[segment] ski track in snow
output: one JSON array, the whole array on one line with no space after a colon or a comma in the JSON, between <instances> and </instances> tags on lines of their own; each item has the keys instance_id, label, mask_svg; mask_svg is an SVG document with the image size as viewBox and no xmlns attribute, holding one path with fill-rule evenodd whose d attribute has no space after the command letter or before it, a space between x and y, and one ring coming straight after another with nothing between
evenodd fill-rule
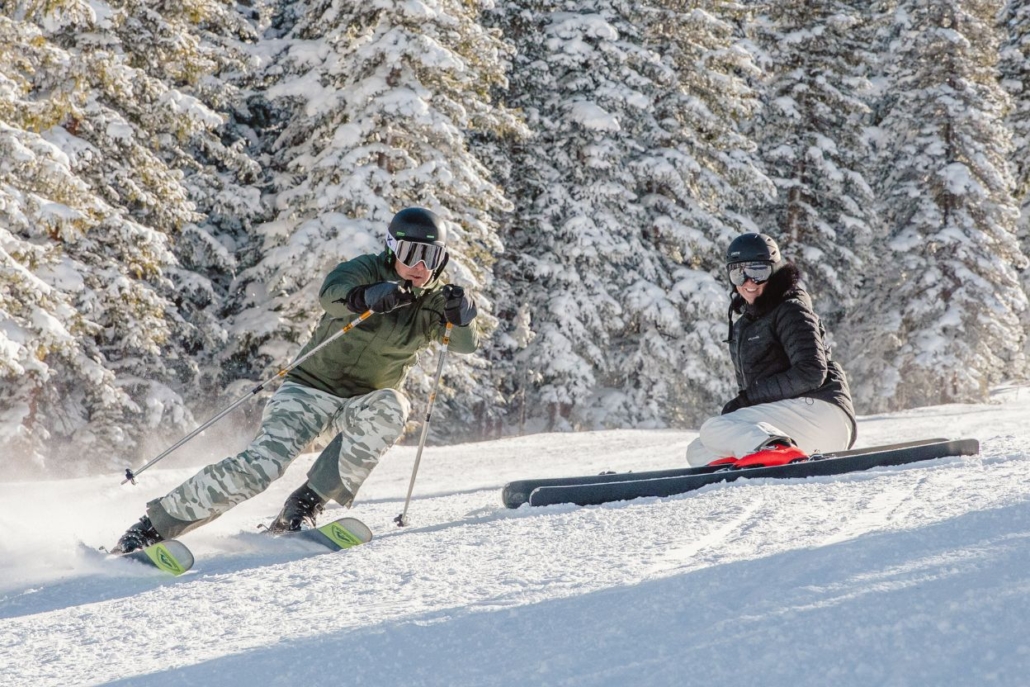
<instances>
[{"instance_id":1,"label":"ski track in snow","mask_svg":"<svg viewBox=\"0 0 1030 687\"><path fill-rule=\"evenodd\" d=\"M325 517L353 514L377 533L370 544L339 554L313 555L309 544L268 539L255 526L268 521L314 459L304 455L269 491L183 539L198 557L193 571L174 579L129 562L108 560L91 547L112 543L152 499L190 475L196 468L154 468L135 486L120 487L117 475L43 482L0 483L0 685L318 685L331 678L358 685L792 685L1030 685L1030 405L1030 388L1002 389L992 404L928 408L860 419L860 446L945 435L981 439L981 455L805 480L741 480L666 499L651 498L592 507L502 508L499 488L510 479L680 466L692 431L621 431L535 436L425 450L409 514L412 525L400 530L392 522L402 507L415 449L394 449L365 485L352 512L332 507ZM13 515L39 513L28 522Z\"/></svg>"}]
</instances>

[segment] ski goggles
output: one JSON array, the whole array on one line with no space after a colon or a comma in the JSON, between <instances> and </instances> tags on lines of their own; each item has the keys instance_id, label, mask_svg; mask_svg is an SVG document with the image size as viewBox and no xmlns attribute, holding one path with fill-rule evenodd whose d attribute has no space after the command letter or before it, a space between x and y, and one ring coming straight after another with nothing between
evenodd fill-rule
<instances>
[{"instance_id":1,"label":"ski goggles","mask_svg":"<svg viewBox=\"0 0 1030 687\"><path fill-rule=\"evenodd\" d=\"M410 241L398 239L393 239L389 244L397 258L401 263L410 268L414 268L421 262L425 264L427 269L432 271L438 269L443 263L447 255L446 247L440 245Z\"/></svg>"},{"instance_id":2,"label":"ski goggles","mask_svg":"<svg viewBox=\"0 0 1030 687\"><path fill-rule=\"evenodd\" d=\"M734 286L742 286L749 278L754 284L759 285L765 283L771 278L773 271L773 267L772 263L766 262L744 262L730 264L727 268L729 279Z\"/></svg>"}]
</instances>

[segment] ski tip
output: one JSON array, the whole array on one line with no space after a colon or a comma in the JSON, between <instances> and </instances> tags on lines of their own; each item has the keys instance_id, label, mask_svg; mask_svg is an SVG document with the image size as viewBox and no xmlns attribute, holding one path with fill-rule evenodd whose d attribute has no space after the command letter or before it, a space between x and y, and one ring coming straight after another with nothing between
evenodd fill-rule
<instances>
[{"instance_id":1,"label":"ski tip","mask_svg":"<svg viewBox=\"0 0 1030 687\"><path fill-rule=\"evenodd\" d=\"M504 505L510 509L516 509L529 501L529 493L520 483L514 482L506 484L502 490L501 498Z\"/></svg>"},{"instance_id":2,"label":"ski tip","mask_svg":"<svg viewBox=\"0 0 1030 687\"><path fill-rule=\"evenodd\" d=\"M195 559L191 551L179 541L173 539L157 543L136 551L125 554L113 554L119 557L145 564L174 576L179 576L191 569L195 563Z\"/></svg>"},{"instance_id":3,"label":"ski tip","mask_svg":"<svg viewBox=\"0 0 1030 687\"><path fill-rule=\"evenodd\" d=\"M289 538L295 538L314 542L334 551L350 548L369 542L373 537L372 531L363 523L355 518L345 517L308 529L278 533L274 536Z\"/></svg>"},{"instance_id":4,"label":"ski tip","mask_svg":"<svg viewBox=\"0 0 1030 687\"><path fill-rule=\"evenodd\" d=\"M343 548L366 543L372 540L373 534L370 528L362 522L352 517L344 517L317 528L332 540Z\"/></svg>"}]
</instances>

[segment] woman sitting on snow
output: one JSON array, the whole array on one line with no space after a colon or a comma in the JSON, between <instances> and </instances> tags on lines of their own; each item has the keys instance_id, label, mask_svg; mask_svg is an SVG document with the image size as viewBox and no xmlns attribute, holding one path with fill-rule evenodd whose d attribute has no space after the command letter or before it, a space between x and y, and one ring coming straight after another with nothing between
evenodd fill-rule
<instances>
[{"instance_id":1,"label":"woman sitting on snow","mask_svg":"<svg viewBox=\"0 0 1030 687\"><path fill-rule=\"evenodd\" d=\"M694 467L714 463L743 467L776 465L801 460L814 453L845 450L854 444L856 433L855 415L845 374L837 362L832 362L824 340L824 330L812 307L810 296L799 286L800 274L796 266L783 260L776 242L768 235L751 233L738 236L727 249L727 274L733 287L729 315L730 325L729 342L739 393L725 405L720 416L709 419L700 428L699 437L687 447L687 462ZM742 315L733 322L733 313Z\"/></svg>"}]
</instances>

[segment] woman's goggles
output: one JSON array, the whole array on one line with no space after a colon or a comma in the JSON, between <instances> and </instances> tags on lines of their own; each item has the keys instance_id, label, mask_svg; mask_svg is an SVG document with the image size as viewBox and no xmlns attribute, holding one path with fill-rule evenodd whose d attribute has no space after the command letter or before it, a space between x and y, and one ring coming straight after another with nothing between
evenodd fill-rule
<instances>
[{"instance_id":1,"label":"woman's goggles","mask_svg":"<svg viewBox=\"0 0 1030 687\"><path fill-rule=\"evenodd\" d=\"M392 249L401 263L410 268L416 267L419 262L424 262L428 270L435 270L441 266L447 254L446 248L440 245L402 240L395 240Z\"/></svg>"},{"instance_id":2,"label":"woman's goggles","mask_svg":"<svg viewBox=\"0 0 1030 687\"><path fill-rule=\"evenodd\" d=\"M773 267L772 263L766 262L745 262L729 264L727 268L730 281L735 286L742 286L749 278L754 284L759 285L765 283L771 278L773 271Z\"/></svg>"}]
</instances>

